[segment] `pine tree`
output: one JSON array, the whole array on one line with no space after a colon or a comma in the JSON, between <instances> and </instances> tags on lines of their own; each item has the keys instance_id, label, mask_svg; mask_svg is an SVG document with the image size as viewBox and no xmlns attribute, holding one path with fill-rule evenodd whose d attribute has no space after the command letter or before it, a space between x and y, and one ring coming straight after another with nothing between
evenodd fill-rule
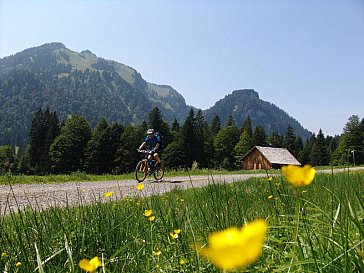
<instances>
[{"instance_id":1,"label":"pine tree","mask_svg":"<svg viewBox=\"0 0 364 273\"><path fill-rule=\"evenodd\" d=\"M293 127L289 124L286 131L284 139L284 148L288 149L294 156L296 156L295 143L296 137L293 130Z\"/></svg>"},{"instance_id":2,"label":"pine tree","mask_svg":"<svg viewBox=\"0 0 364 273\"><path fill-rule=\"evenodd\" d=\"M202 113L202 109L199 109L196 115L195 120L195 146L193 158L200 165L198 166L204 165L203 162L205 162L206 157L205 152L205 145L204 147L205 139L205 134L204 134L207 124Z\"/></svg>"},{"instance_id":3,"label":"pine tree","mask_svg":"<svg viewBox=\"0 0 364 273\"><path fill-rule=\"evenodd\" d=\"M162 129L163 125L163 120L162 115L158 107L156 107L152 109L152 110L149 114L149 123L148 121L149 128L153 128L154 130L159 131Z\"/></svg>"},{"instance_id":4,"label":"pine tree","mask_svg":"<svg viewBox=\"0 0 364 273\"><path fill-rule=\"evenodd\" d=\"M259 125L254 129L254 131L252 137L252 145L255 146L267 146L267 136L263 127Z\"/></svg>"},{"instance_id":5,"label":"pine tree","mask_svg":"<svg viewBox=\"0 0 364 273\"><path fill-rule=\"evenodd\" d=\"M248 116L244 122L243 123L242 128L242 132L246 131L251 137L253 133L251 119L249 115Z\"/></svg>"},{"instance_id":6,"label":"pine tree","mask_svg":"<svg viewBox=\"0 0 364 273\"><path fill-rule=\"evenodd\" d=\"M359 117L356 115L352 115L349 119L344 128L344 131L340 138L339 144L332 157L332 164L344 164L349 163L354 164L354 159L356 164L360 164L364 163L364 144L363 146L364 140L364 126L362 126L362 122L359 121Z\"/></svg>"},{"instance_id":7,"label":"pine tree","mask_svg":"<svg viewBox=\"0 0 364 273\"><path fill-rule=\"evenodd\" d=\"M60 131L59 123L58 118L55 112L50 112L49 107L43 112L41 108L36 112L33 118L29 134L29 152L30 166L34 169L35 173L40 174L48 174L51 170L51 162L49 154L49 149L55 138L59 135Z\"/></svg>"},{"instance_id":8,"label":"pine tree","mask_svg":"<svg viewBox=\"0 0 364 273\"><path fill-rule=\"evenodd\" d=\"M219 131L220 131L221 127L221 121L219 117L220 116L215 116L213 119L211 126L211 132L213 136L216 136Z\"/></svg>"},{"instance_id":9,"label":"pine tree","mask_svg":"<svg viewBox=\"0 0 364 273\"><path fill-rule=\"evenodd\" d=\"M186 159L186 165L187 167L191 167L194 160L195 152L196 147L195 146L196 137L195 133L196 125L196 121L193 109L191 109L188 116L185 121L182 130L183 146L184 144Z\"/></svg>"},{"instance_id":10,"label":"pine tree","mask_svg":"<svg viewBox=\"0 0 364 273\"><path fill-rule=\"evenodd\" d=\"M320 129L318 134L313 144L312 149L310 155L310 161L312 165L317 166L323 166L328 165L329 161L328 149L327 148L326 141L321 129Z\"/></svg>"}]
</instances>

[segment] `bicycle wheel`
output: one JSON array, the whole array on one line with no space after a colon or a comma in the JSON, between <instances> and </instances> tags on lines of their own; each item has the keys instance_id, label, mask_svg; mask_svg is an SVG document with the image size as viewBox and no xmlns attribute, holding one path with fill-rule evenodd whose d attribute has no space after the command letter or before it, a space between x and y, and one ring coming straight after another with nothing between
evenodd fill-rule
<instances>
[{"instance_id":1,"label":"bicycle wheel","mask_svg":"<svg viewBox=\"0 0 364 273\"><path fill-rule=\"evenodd\" d=\"M159 164L156 168L154 172L154 178L157 180L161 180L163 178L164 174L164 166L161 164Z\"/></svg>"},{"instance_id":2,"label":"bicycle wheel","mask_svg":"<svg viewBox=\"0 0 364 273\"><path fill-rule=\"evenodd\" d=\"M143 160L139 162L138 163L135 170L136 178L137 181L139 182L143 182L147 175L147 162L144 160Z\"/></svg>"}]
</instances>

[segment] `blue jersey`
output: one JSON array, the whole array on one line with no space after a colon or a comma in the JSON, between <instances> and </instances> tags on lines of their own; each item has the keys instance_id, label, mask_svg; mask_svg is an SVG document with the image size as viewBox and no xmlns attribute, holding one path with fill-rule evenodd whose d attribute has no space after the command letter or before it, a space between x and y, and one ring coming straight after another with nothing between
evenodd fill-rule
<instances>
[{"instance_id":1,"label":"blue jersey","mask_svg":"<svg viewBox=\"0 0 364 273\"><path fill-rule=\"evenodd\" d=\"M146 137L144 141L145 142L150 144L150 149L155 149L155 148L157 144L157 143L161 143L161 139L159 135L154 134L154 136L152 139L149 135L147 136Z\"/></svg>"}]
</instances>

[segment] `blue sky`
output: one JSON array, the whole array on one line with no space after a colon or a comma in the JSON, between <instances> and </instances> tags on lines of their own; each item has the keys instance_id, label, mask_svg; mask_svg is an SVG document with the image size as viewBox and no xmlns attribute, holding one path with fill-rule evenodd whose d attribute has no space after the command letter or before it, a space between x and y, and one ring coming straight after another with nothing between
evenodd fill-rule
<instances>
[{"instance_id":1,"label":"blue sky","mask_svg":"<svg viewBox=\"0 0 364 273\"><path fill-rule=\"evenodd\" d=\"M135 68L146 81L170 85L183 95L188 104L205 110L236 89L255 89L262 99L275 104L297 120L307 129L316 133L321 128L325 135L339 135L351 115L364 116L364 0L313 0L225 1L203 0L145 1L132 0L116 1L81 0L77 1L60 0L46 1L36 0L30 1L0 0L0 58L49 42L62 42L70 49L78 52L88 49L100 57L114 60Z\"/></svg>"}]
</instances>

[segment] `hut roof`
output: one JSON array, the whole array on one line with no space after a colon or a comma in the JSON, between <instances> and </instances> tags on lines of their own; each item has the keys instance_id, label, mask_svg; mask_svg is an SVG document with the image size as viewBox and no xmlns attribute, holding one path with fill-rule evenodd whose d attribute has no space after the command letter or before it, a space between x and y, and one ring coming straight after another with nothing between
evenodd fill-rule
<instances>
[{"instance_id":1,"label":"hut roof","mask_svg":"<svg viewBox=\"0 0 364 273\"><path fill-rule=\"evenodd\" d=\"M259 150L262 155L272 164L276 164L289 165L287 164L296 165L301 165L297 159L285 148L275 148L269 147L255 146L247 153L242 157L242 161L243 160L255 149Z\"/></svg>"}]
</instances>

